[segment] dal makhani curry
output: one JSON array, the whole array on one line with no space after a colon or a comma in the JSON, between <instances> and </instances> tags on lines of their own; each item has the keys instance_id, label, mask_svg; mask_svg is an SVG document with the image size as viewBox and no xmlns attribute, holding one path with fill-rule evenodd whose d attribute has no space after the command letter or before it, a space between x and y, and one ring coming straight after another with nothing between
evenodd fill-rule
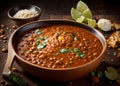
<instances>
[{"instance_id":1,"label":"dal makhani curry","mask_svg":"<svg viewBox=\"0 0 120 86\"><path fill-rule=\"evenodd\" d=\"M79 66L87 63L99 56L102 51L103 48L101 43L99 39L94 35L90 32L86 30L79 27L68 25L53 25L51 26L47 26L36 28L22 35L23 36L19 39L17 47L17 52L20 57L32 63L43 67L54 68L67 68Z\"/></svg>"}]
</instances>

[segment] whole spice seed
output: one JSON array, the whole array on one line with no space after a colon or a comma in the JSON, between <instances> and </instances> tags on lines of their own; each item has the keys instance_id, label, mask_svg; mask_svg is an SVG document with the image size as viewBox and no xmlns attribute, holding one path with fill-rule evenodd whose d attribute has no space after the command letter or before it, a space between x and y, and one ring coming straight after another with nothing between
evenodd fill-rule
<instances>
[{"instance_id":1,"label":"whole spice seed","mask_svg":"<svg viewBox=\"0 0 120 86\"><path fill-rule=\"evenodd\" d=\"M4 80L0 80L0 83L4 85L5 85L5 81Z\"/></svg>"},{"instance_id":2,"label":"whole spice seed","mask_svg":"<svg viewBox=\"0 0 120 86\"><path fill-rule=\"evenodd\" d=\"M3 40L3 43L7 43L7 41L5 40Z\"/></svg>"},{"instance_id":3,"label":"whole spice seed","mask_svg":"<svg viewBox=\"0 0 120 86\"><path fill-rule=\"evenodd\" d=\"M1 36L2 35L3 35L5 31L2 29L0 31Z\"/></svg>"},{"instance_id":4,"label":"whole spice seed","mask_svg":"<svg viewBox=\"0 0 120 86\"><path fill-rule=\"evenodd\" d=\"M0 37L2 40L5 36L6 35L1 35Z\"/></svg>"},{"instance_id":5,"label":"whole spice seed","mask_svg":"<svg viewBox=\"0 0 120 86\"><path fill-rule=\"evenodd\" d=\"M5 36L1 39L6 40L7 40L7 37Z\"/></svg>"},{"instance_id":6,"label":"whole spice seed","mask_svg":"<svg viewBox=\"0 0 120 86\"><path fill-rule=\"evenodd\" d=\"M120 56L120 52L118 52L117 55L118 59Z\"/></svg>"},{"instance_id":7,"label":"whole spice seed","mask_svg":"<svg viewBox=\"0 0 120 86\"><path fill-rule=\"evenodd\" d=\"M19 70L17 68L13 67L12 70L14 72L19 72Z\"/></svg>"},{"instance_id":8,"label":"whole spice seed","mask_svg":"<svg viewBox=\"0 0 120 86\"><path fill-rule=\"evenodd\" d=\"M11 27L14 29L18 28L14 25Z\"/></svg>"},{"instance_id":9,"label":"whole spice seed","mask_svg":"<svg viewBox=\"0 0 120 86\"><path fill-rule=\"evenodd\" d=\"M3 24L1 24L1 27L4 28L6 26Z\"/></svg>"},{"instance_id":10,"label":"whole spice seed","mask_svg":"<svg viewBox=\"0 0 120 86\"><path fill-rule=\"evenodd\" d=\"M2 50L1 51L5 53L9 52L8 51L8 49L6 48L2 48Z\"/></svg>"}]
</instances>

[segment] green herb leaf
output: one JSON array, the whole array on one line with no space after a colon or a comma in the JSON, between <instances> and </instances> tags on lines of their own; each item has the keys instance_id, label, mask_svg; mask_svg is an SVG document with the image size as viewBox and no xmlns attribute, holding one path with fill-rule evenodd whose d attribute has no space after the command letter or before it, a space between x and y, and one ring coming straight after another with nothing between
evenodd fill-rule
<instances>
[{"instance_id":1,"label":"green herb leaf","mask_svg":"<svg viewBox=\"0 0 120 86\"><path fill-rule=\"evenodd\" d=\"M85 56L85 53L81 53L80 56L81 58Z\"/></svg>"},{"instance_id":2,"label":"green herb leaf","mask_svg":"<svg viewBox=\"0 0 120 86\"><path fill-rule=\"evenodd\" d=\"M68 49L64 48L59 51L64 54L68 52Z\"/></svg>"},{"instance_id":3,"label":"green herb leaf","mask_svg":"<svg viewBox=\"0 0 120 86\"><path fill-rule=\"evenodd\" d=\"M81 53L78 48L74 48L74 53L75 51L76 55L80 55Z\"/></svg>"},{"instance_id":4,"label":"green herb leaf","mask_svg":"<svg viewBox=\"0 0 120 86\"><path fill-rule=\"evenodd\" d=\"M69 49L69 50L71 53L75 51L73 49Z\"/></svg>"},{"instance_id":5,"label":"green herb leaf","mask_svg":"<svg viewBox=\"0 0 120 86\"><path fill-rule=\"evenodd\" d=\"M45 47L46 45L46 43L42 43L42 45L39 41L35 44L37 44L37 49L41 49Z\"/></svg>"},{"instance_id":6,"label":"green herb leaf","mask_svg":"<svg viewBox=\"0 0 120 86\"><path fill-rule=\"evenodd\" d=\"M102 78L103 77L103 73L100 71L98 71L98 75L97 73L98 78Z\"/></svg>"},{"instance_id":7,"label":"green herb leaf","mask_svg":"<svg viewBox=\"0 0 120 86\"><path fill-rule=\"evenodd\" d=\"M42 31L40 29L36 29L35 32L37 34L42 34Z\"/></svg>"},{"instance_id":8,"label":"green herb leaf","mask_svg":"<svg viewBox=\"0 0 120 86\"><path fill-rule=\"evenodd\" d=\"M74 48L74 53L75 51L76 55L79 55L82 59L85 55L85 53L81 53L79 49L78 48Z\"/></svg>"},{"instance_id":9,"label":"green herb leaf","mask_svg":"<svg viewBox=\"0 0 120 86\"><path fill-rule=\"evenodd\" d=\"M94 72L93 70L91 73L92 76L95 76L96 74L95 70Z\"/></svg>"},{"instance_id":10,"label":"green herb leaf","mask_svg":"<svg viewBox=\"0 0 120 86\"><path fill-rule=\"evenodd\" d=\"M46 36L43 36L38 39L42 40L45 40L46 38Z\"/></svg>"}]
</instances>

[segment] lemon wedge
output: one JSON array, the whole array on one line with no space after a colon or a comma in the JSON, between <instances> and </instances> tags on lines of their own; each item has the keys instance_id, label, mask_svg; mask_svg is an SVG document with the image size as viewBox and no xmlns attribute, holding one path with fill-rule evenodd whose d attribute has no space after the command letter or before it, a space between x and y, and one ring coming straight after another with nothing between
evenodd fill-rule
<instances>
[{"instance_id":1,"label":"lemon wedge","mask_svg":"<svg viewBox=\"0 0 120 86\"><path fill-rule=\"evenodd\" d=\"M71 15L74 20L76 20L81 16L81 12L80 12L74 8L72 8L71 11Z\"/></svg>"},{"instance_id":2,"label":"lemon wedge","mask_svg":"<svg viewBox=\"0 0 120 86\"><path fill-rule=\"evenodd\" d=\"M87 9L81 14L87 18L91 18L92 20L92 14L90 10L91 9Z\"/></svg>"},{"instance_id":3,"label":"lemon wedge","mask_svg":"<svg viewBox=\"0 0 120 86\"><path fill-rule=\"evenodd\" d=\"M76 20L76 21L80 23L84 23L85 21L85 17L83 16L79 16L81 17Z\"/></svg>"},{"instance_id":4,"label":"lemon wedge","mask_svg":"<svg viewBox=\"0 0 120 86\"><path fill-rule=\"evenodd\" d=\"M96 20L92 19L89 19L88 17L87 21L89 26L93 27L93 29L96 25Z\"/></svg>"},{"instance_id":5,"label":"lemon wedge","mask_svg":"<svg viewBox=\"0 0 120 86\"><path fill-rule=\"evenodd\" d=\"M111 22L107 19L99 19L97 23L98 28L103 31L110 31L112 26Z\"/></svg>"},{"instance_id":6,"label":"lemon wedge","mask_svg":"<svg viewBox=\"0 0 120 86\"><path fill-rule=\"evenodd\" d=\"M87 4L80 0L77 4L76 9L75 8L71 8L71 15L74 20L76 20L76 22L88 24L89 26L94 27L96 26L96 22L93 18L92 20L92 13L88 6L87 5Z\"/></svg>"},{"instance_id":7,"label":"lemon wedge","mask_svg":"<svg viewBox=\"0 0 120 86\"><path fill-rule=\"evenodd\" d=\"M112 67L107 67L107 70L105 70L105 74L108 79L112 80L116 80L118 76L118 73L116 69Z\"/></svg>"},{"instance_id":8,"label":"lemon wedge","mask_svg":"<svg viewBox=\"0 0 120 86\"><path fill-rule=\"evenodd\" d=\"M77 4L76 9L77 10L82 13L87 9L88 9L88 5L87 7L86 3L84 3L84 2L80 0Z\"/></svg>"}]
</instances>

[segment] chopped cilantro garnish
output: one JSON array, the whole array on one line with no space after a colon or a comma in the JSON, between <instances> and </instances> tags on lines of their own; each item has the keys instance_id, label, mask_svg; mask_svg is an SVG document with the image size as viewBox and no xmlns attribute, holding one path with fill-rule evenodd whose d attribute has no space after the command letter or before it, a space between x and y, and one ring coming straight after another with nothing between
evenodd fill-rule
<instances>
[{"instance_id":1,"label":"chopped cilantro garnish","mask_svg":"<svg viewBox=\"0 0 120 86\"><path fill-rule=\"evenodd\" d=\"M68 49L66 48L64 48L59 51L64 54L68 52Z\"/></svg>"},{"instance_id":2,"label":"chopped cilantro garnish","mask_svg":"<svg viewBox=\"0 0 120 86\"><path fill-rule=\"evenodd\" d=\"M41 49L45 47L46 45L46 43L40 43L39 41L35 44L37 44L37 49Z\"/></svg>"},{"instance_id":3,"label":"chopped cilantro garnish","mask_svg":"<svg viewBox=\"0 0 120 86\"><path fill-rule=\"evenodd\" d=\"M78 48L74 48L74 53L75 51L76 55L79 55L82 59L85 55L85 53L81 53L81 52Z\"/></svg>"},{"instance_id":4,"label":"chopped cilantro garnish","mask_svg":"<svg viewBox=\"0 0 120 86\"><path fill-rule=\"evenodd\" d=\"M36 29L35 32L37 34L42 34L42 31L40 29Z\"/></svg>"}]
</instances>

